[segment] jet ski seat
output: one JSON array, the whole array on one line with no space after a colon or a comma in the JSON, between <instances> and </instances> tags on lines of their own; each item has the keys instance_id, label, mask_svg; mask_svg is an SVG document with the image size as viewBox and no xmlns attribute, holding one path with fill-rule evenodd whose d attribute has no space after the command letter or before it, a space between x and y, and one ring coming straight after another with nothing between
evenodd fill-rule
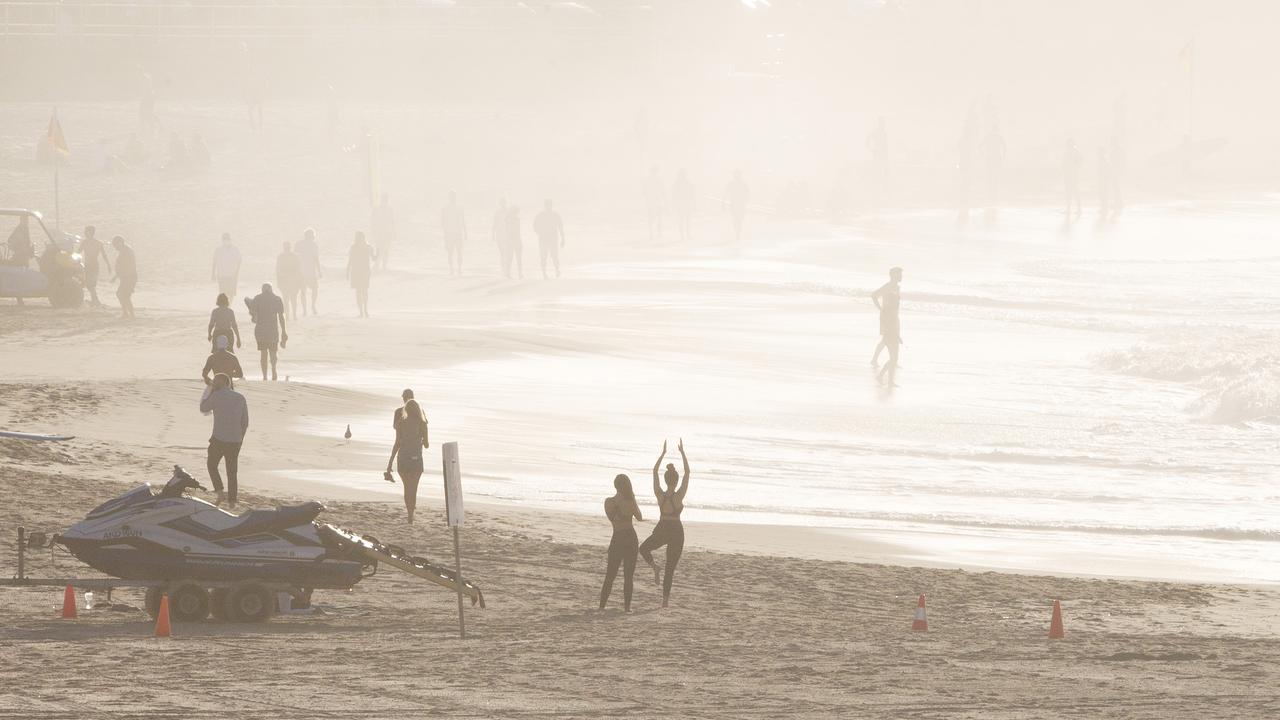
<instances>
[{"instance_id":1,"label":"jet ski seat","mask_svg":"<svg viewBox=\"0 0 1280 720\"><path fill-rule=\"evenodd\" d=\"M315 500L293 505L287 505L274 509L254 509L239 516L239 522L219 532L221 537L239 536L285 529L312 522L324 509L322 504Z\"/></svg>"}]
</instances>

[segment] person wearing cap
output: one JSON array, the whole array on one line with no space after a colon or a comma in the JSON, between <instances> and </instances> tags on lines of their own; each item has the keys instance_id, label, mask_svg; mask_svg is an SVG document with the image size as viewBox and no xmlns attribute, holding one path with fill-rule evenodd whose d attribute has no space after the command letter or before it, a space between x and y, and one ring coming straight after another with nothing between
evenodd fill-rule
<instances>
[{"instance_id":1,"label":"person wearing cap","mask_svg":"<svg viewBox=\"0 0 1280 720\"><path fill-rule=\"evenodd\" d=\"M278 350L287 344L288 336L285 324L285 314L284 303L280 296L274 294L271 284L264 282L259 295L247 301L255 327L255 339L259 350L262 379L267 380L268 363L270 367L272 381L278 378L276 367Z\"/></svg>"},{"instance_id":2,"label":"person wearing cap","mask_svg":"<svg viewBox=\"0 0 1280 720\"><path fill-rule=\"evenodd\" d=\"M405 389L402 394L403 406L393 413L393 427L396 437L383 478L391 482L395 482L391 473L393 461L401 478L408 521L412 525L416 504L416 497L418 484L424 469L423 450L429 448L427 420L411 389Z\"/></svg>"},{"instance_id":3,"label":"person wearing cap","mask_svg":"<svg viewBox=\"0 0 1280 720\"><path fill-rule=\"evenodd\" d=\"M217 495L216 505L226 500L233 509L237 503L238 471L238 458L249 422L247 403L244 396L234 390L231 379L227 374L219 373L213 377L210 393L200 401L200 412L213 414L214 422L207 453L207 467L212 485ZM224 458L226 467L227 483L225 493L218 465Z\"/></svg>"},{"instance_id":4,"label":"person wearing cap","mask_svg":"<svg viewBox=\"0 0 1280 720\"><path fill-rule=\"evenodd\" d=\"M224 335L217 335L214 339L216 348L208 357L202 371L202 377L207 385L212 385L211 375L224 374L231 378L241 379L244 377L242 368L236 356L228 350L228 338Z\"/></svg>"}]
</instances>

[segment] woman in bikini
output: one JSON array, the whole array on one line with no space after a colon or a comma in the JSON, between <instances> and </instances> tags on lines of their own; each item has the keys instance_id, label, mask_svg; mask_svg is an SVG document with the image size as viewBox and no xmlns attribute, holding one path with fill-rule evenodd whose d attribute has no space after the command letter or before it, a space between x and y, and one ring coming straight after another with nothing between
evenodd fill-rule
<instances>
[{"instance_id":1,"label":"woman in bikini","mask_svg":"<svg viewBox=\"0 0 1280 720\"><path fill-rule=\"evenodd\" d=\"M653 470L653 489L660 511L660 519L652 534L639 548L639 553L654 571L655 583L660 582L663 588L663 608L667 607L676 566L682 553L684 542L684 531L680 516L684 508L684 499L688 488L689 474L689 464L681 440L678 447L683 461L683 479L672 464L668 463L664 476L666 487L664 492L659 482L658 474L667 450L666 441ZM665 573L659 570L651 555L652 551L666 545Z\"/></svg>"},{"instance_id":2,"label":"woman in bikini","mask_svg":"<svg viewBox=\"0 0 1280 720\"><path fill-rule=\"evenodd\" d=\"M604 610L620 565L624 573L624 610L630 613L633 585L633 578L639 541L631 521L644 519L635 499L630 479L626 474L618 474L613 482L617 493L604 501L605 513L614 528L608 551L607 571L600 596L599 609Z\"/></svg>"}]
</instances>

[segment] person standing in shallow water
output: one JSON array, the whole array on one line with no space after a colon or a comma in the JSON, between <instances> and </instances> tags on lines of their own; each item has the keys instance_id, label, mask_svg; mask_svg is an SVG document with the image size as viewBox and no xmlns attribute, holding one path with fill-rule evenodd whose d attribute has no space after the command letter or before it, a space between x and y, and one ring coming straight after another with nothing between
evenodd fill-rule
<instances>
[{"instance_id":1,"label":"person standing in shallow water","mask_svg":"<svg viewBox=\"0 0 1280 720\"><path fill-rule=\"evenodd\" d=\"M599 610L605 610L619 567L624 570L624 611L630 612L633 587L633 578L638 552L638 539L632 523L633 518L642 521L643 517L635 499L630 479L626 474L618 474L614 481L616 494L604 500L604 510L614 529L608 550L607 569L599 600Z\"/></svg>"},{"instance_id":2,"label":"person standing in shallow water","mask_svg":"<svg viewBox=\"0 0 1280 720\"><path fill-rule=\"evenodd\" d=\"M660 511L660 519L652 534L638 548L639 553L654 572L655 583L661 584L663 591L663 608L667 607L676 567L681 556L684 543L684 530L680 517L684 507L684 499L687 492L690 472L688 460L681 440L678 446L683 462L683 480L672 464L668 463L664 476L666 487L664 492L659 482L659 471L667 450L666 441L653 470L653 489ZM652 557L652 551L666 545L666 558L664 570L660 570Z\"/></svg>"},{"instance_id":3,"label":"person standing in shallow water","mask_svg":"<svg viewBox=\"0 0 1280 720\"><path fill-rule=\"evenodd\" d=\"M559 250L565 245L565 238L562 217L553 209L552 200L545 200L544 208L535 219L534 230L538 238L541 268L544 279L548 278L547 267L548 256L552 260L556 277L559 278L561 273L560 269Z\"/></svg>"},{"instance_id":4,"label":"person standing in shallow water","mask_svg":"<svg viewBox=\"0 0 1280 720\"><path fill-rule=\"evenodd\" d=\"M111 242L112 247L116 250L117 254L115 273L113 280L118 280L117 297L121 305L123 318L134 318L135 314L132 302L132 296L137 286L138 278L135 250L127 244L122 236L114 236Z\"/></svg>"},{"instance_id":5,"label":"person standing in shallow water","mask_svg":"<svg viewBox=\"0 0 1280 720\"><path fill-rule=\"evenodd\" d=\"M389 481L394 481L391 474L393 460L401 480L408 523L412 524L416 506L416 497L419 481L424 471L423 451L429 448L428 423L424 412L415 399L412 389L405 389L402 394L403 406L393 413L393 427L396 437L384 476Z\"/></svg>"},{"instance_id":6,"label":"person standing in shallow water","mask_svg":"<svg viewBox=\"0 0 1280 720\"><path fill-rule=\"evenodd\" d=\"M304 233L304 238L295 245L295 252L298 256L302 275L301 302L301 309L304 317L307 313L307 297L309 291L311 296L310 302L312 315L316 314L316 302L318 295L318 281L323 275L319 255L319 250L314 229L308 228Z\"/></svg>"},{"instance_id":7,"label":"person standing in shallow water","mask_svg":"<svg viewBox=\"0 0 1280 720\"><path fill-rule=\"evenodd\" d=\"M899 311L900 307L900 285L903 274L902 268L894 267L889 270L890 280L874 292L871 297L880 313L880 329L881 339L873 356L873 366L877 361L881 349L887 349L889 353L889 360L877 375L878 382L884 383L887 377L888 386L896 386L895 379L901 342Z\"/></svg>"},{"instance_id":8,"label":"person standing in shallow water","mask_svg":"<svg viewBox=\"0 0 1280 720\"><path fill-rule=\"evenodd\" d=\"M450 191L448 202L442 210L441 219L442 232L451 276L461 276L463 247L467 239L467 230L464 213L457 200L456 192Z\"/></svg>"},{"instance_id":9,"label":"person standing in shallow water","mask_svg":"<svg viewBox=\"0 0 1280 720\"><path fill-rule=\"evenodd\" d=\"M362 319L369 317L368 308L368 293L373 263L377 256L376 250L366 242L364 232L356 232L354 240L349 252L346 273L352 287L355 291L359 315Z\"/></svg>"},{"instance_id":10,"label":"person standing in shallow water","mask_svg":"<svg viewBox=\"0 0 1280 720\"><path fill-rule=\"evenodd\" d=\"M303 275L301 259L291 248L290 243L284 241L281 253L278 257L276 267L277 281L286 309L286 313L289 318L296 320L297 316L297 300L303 284Z\"/></svg>"},{"instance_id":11,"label":"person standing in shallow water","mask_svg":"<svg viewBox=\"0 0 1280 720\"><path fill-rule=\"evenodd\" d=\"M103 243L96 238L96 230L94 226L87 226L84 231L84 237L81 243L81 252L85 266L85 286L90 295L90 300L93 305L101 306L102 304L98 297L96 289L100 273L99 264L99 259L106 264L106 268L109 274L112 270L109 258Z\"/></svg>"}]
</instances>

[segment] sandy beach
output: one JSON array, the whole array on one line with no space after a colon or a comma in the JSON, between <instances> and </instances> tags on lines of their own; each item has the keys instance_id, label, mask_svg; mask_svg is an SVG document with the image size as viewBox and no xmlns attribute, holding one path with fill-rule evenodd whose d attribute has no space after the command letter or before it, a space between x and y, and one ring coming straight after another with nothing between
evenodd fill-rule
<instances>
[{"instance_id":1,"label":"sandy beach","mask_svg":"<svg viewBox=\"0 0 1280 720\"><path fill-rule=\"evenodd\" d=\"M750 241L732 245L710 192L692 244L647 241L624 207L572 216L564 279L542 282L528 248L524 282L499 278L487 230L488 189L469 198L473 232L466 275L449 278L434 223L443 188L412 182L412 162L388 163L388 185L403 187L400 268L376 275L371 319L358 322L341 266L348 237L368 216L343 157L316 149L300 123L314 107L275 114L264 137L245 139L224 107L174 104L169 117L206 132L218 163L210 175L171 182L148 170L114 179L74 168L63 174L63 225L129 237L143 267L135 321L119 319L110 288L99 288L109 307L66 310L0 304L0 428L75 435L68 443L35 445L0 439L0 546L8 548L17 526L54 533L134 484L164 482L175 463L202 479L209 420L197 412L212 287L207 263L219 233L230 230L246 255L241 295L270 280L278 245L315 226L325 251L319 315L292 321L277 383L259 381L248 318L240 317L251 424L241 464L241 499L252 508L319 498L326 519L441 560L450 555L436 448L428 452L417 525L406 525L395 487L382 479L399 388L414 386L430 417L433 443L460 442L468 502L463 564L489 605L467 613L469 639L457 640L454 597L436 586L385 570L347 591L317 591L316 614L278 617L265 625L177 624L173 640L154 640L139 591L117 590L113 605L59 621L60 589L0 589L0 717L485 717L1268 718L1280 715L1280 606L1273 520L1264 516L1273 461L1249 454L1275 445L1266 397L1227 424L1187 420L1186 405L1221 390L1100 368L1096 357L1122 352L1129 371L1149 330L1124 289L1109 296L1084 286L1082 259L1108 239L1081 231L1067 243L1042 207L1015 208L995 228L957 230L952 219L915 211L843 225L759 214ZM647 476L663 439L685 438L694 468L684 552L670 609L641 565L633 614L620 612L620 582L607 612L595 611L610 529L599 508L617 471L631 474L646 517L657 516ZM899 393L880 390L866 371L876 317L865 297L893 261L924 277L904 300L915 314ZM9 104L0 108L5 137L0 206L50 208L45 169L23 159L23 128L41 128L44 105ZM127 131L134 121L124 103L63 106L66 123ZM1195 212L1152 205L1132 211L1135 243ZM386 127L423 122L454 128L470 119L401 108L371 112ZM1212 492L1236 477L1219 526L1202 524L1192 484ZM44 552L28 557L31 576L89 575L70 555ZM1125 525L1117 519L1166 501L1170 526ZM1123 491L1110 514L1072 515L1112 487ZM505 178L530 209L542 198L519 169ZM1067 638L1047 640L1052 601L1062 600ZM929 633L909 631L918 595L928 597ZM1241 324L1265 312L1259 295L1231 306ZM1046 278L1041 298L1018 297L1024 277ZM1076 345L1060 366L1046 360L1065 336ZM1000 358L983 356L983 341L1011 336ZM1138 292L1175 297L1178 288L1153 281ZM1176 305L1160 321L1183 323ZM1223 262L1251 263L1245 249ZM1143 445L1147 428L1165 445ZM1250 270L1265 276L1274 257Z\"/></svg>"}]
</instances>

